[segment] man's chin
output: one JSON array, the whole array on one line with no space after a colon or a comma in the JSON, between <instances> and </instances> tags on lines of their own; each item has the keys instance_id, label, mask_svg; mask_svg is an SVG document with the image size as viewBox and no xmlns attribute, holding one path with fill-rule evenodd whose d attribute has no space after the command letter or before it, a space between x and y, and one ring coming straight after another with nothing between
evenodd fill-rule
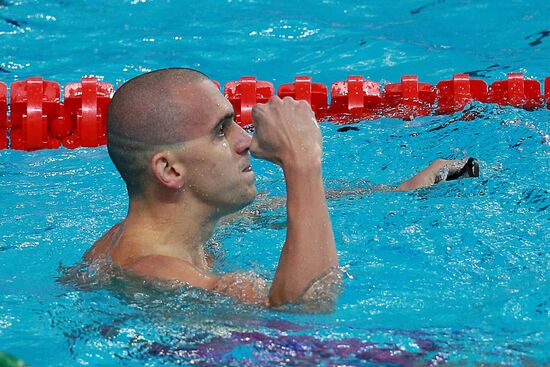
<instances>
[{"instance_id":1,"label":"man's chin","mask_svg":"<svg viewBox=\"0 0 550 367\"><path fill-rule=\"evenodd\" d=\"M218 212L222 214L223 216L235 213L239 211L253 202L257 195L257 191L255 185L252 185L249 190L238 197L238 200L232 202L230 205L224 206L224 208L219 208Z\"/></svg>"},{"instance_id":2,"label":"man's chin","mask_svg":"<svg viewBox=\"0 0 550 367\"><path fill-rule=\"evenodd\" d=\"M250 189L250 190L243 198L241 207L237 210L239 210L245 207L253 202L257 195L257 192L256 187L254 184Z\"/></svg>"}]
</instances>

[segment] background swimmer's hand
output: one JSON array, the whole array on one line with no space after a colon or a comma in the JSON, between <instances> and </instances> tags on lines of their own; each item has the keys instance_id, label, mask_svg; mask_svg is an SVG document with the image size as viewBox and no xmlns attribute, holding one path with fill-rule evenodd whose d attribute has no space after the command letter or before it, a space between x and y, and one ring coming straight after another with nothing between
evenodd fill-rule
<instances>
[{"instance_id":1,"label":"background swimmer's hand","mask_svg":"<svg viewBox=\"0 0 550 367\"><path fill-rule=\"evenodd\" d=\"M250 151L254 157L270 161L283 167L287 164L301 162L308 164L312 160L320 162L322 155L322 136L314 114L309 105L304 101L296 101L288 96L282 100L275 95L265 104L259 104L254 107L252 113L255 132L250 147Z\"/></svg>"},{"instance_id":2,"label":"background swimmer's hand","mask_svg":"<svg viewBox=\"0 0 550 367\"><path fill-rule=\"evenodd\" d=\"M396 187L396 191L406 191L433 185L440 182L460 178L475 177L479 177L479 164L476 159L472 158L468 160L450 160L438 159L434 161L425 169L417 174L412 178L402 183Z\"/></svg>"}]
</instances>

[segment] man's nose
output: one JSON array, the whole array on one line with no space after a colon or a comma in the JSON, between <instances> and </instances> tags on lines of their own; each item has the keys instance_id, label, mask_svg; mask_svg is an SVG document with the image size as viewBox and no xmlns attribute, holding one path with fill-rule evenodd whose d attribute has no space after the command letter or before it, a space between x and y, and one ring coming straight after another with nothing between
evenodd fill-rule
<instances>
[{"instance_id":1,"label":"man's nose","mask_svg":"<svg viewBox=\"0 0 550 367\"><path fill-rule=\"evenodd\" d=\"M233 143L235 151L239 154L242 154L249 150L252 138L241 126L234 122L234 136Z\"/></svg>"}]
</instances>

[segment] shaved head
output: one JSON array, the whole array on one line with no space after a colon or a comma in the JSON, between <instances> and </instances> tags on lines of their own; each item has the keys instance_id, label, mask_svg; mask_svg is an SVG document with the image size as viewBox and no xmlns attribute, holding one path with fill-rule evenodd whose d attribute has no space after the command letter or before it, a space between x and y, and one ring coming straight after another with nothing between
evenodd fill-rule
<instances>
[{"instance_id":1,"label":"shaved head","mask_svg":"<svg viewBox=\"0 0 550 367\"><path fill-rule=\"evenodd\" d=\"M150 159L157 152L164 149L172 149L184 142L185 138L186 121L196 114L198 107L186 102L185 95L192 92L192 88L185 88L208 79L207 75L193 69L177 68L170 68L147 73L132 79L121 86L114 95L109 107L107 126L108 149L110 157L126 183L130 197L140 193L144 190L144 179Z\"/></svg>"}]
</instances>

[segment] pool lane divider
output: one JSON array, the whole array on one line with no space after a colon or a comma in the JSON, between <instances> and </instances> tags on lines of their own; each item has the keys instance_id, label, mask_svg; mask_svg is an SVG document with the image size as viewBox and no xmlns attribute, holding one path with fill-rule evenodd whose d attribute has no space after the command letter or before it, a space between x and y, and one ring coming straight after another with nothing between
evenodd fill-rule
<instances>
[{"instance_id":1,"label":"pool lane divider","mask_svg":"<svg viewBox=\"0 0 550 367\"><path fill-rule=\"evenodd\" d=\"M0 82L0 149L6 149L8 145L7 130L8 126L7 119L7 87L5 83Z\"/></svg>"},{"instance_id":2,"label":"pool lane divider","mask_svg":"<svg viewBox=\"0 0 550 367\"><path fill-rule=\"evenodd\" d=\"M327 85L316 83L308 76L297 76L294 82L280 85L276 93L280 98L289 97L309 103L318 119L326 119L337 124L345 124L388 117L409 120L419 116L455 113L462 110L471 102L491 103L531 110L543 107L550 108L550 76L544 80L544 95L539 81L526 79L522 73L509 73L507 79L496 81L489 85L483 80L473 79L467 74L456 74L449 80L440 81L435 86L428 83L419 82L416 75L404 75L399 83L392 83L382 86L377 82L366 80L361 76L349 76L346 80L334 82L330 89L330 103ZM0 82L0 149L31 150L60 148L96 147L106 144L106 126L108 107L115 89L112 84L99 81L94 77L85 77L79 82L71 83L65 86L63 103L61 99L61 87L57 82L44 80L38 76L21 81L12 82L8 104L8 89L5 83ZM272 83L248 76L225 84L223 92L235 109L235 121L243 127L252 124L252 109L255 104L267 102L276 92ZM217 81L213 81L219 90L221 86Z\"/></svg>"}]
</instances>

